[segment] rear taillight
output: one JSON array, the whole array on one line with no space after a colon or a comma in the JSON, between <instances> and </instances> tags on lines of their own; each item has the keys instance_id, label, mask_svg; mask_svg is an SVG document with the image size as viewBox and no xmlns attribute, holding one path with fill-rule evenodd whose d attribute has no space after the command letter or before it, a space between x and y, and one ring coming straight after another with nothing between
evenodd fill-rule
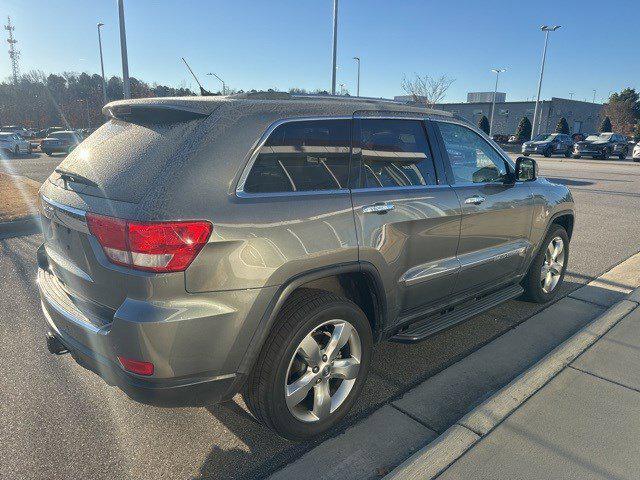
<instances>
[{"instance_id":1,"label":"rear taillight","mask_svg":"<svg viewBox=\"0 0 640 480\"><path fill-rule=\"evenodd\" d=\"M212 227L211 223L203 221L157 222L136 222L88 213L86 217L90 232L96 237L106 255L112 263L130 267L136 269L157 272L176 272L185 270L191 263L207 241L211 233Z\"/></svg>"}]
</instances>

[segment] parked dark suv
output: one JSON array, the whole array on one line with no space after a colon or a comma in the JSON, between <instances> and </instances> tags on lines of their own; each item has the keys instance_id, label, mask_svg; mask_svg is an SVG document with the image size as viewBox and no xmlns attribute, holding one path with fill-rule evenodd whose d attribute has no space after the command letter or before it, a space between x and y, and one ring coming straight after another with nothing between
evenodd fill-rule
<instances>
[{"instance_id":1,"label":"parked dark suv","mask_svg":"<svg viewBox=\"0 0 640 480\"><path fill-rule=\"evenodd\" d=\"M554 154L561 154L568 158L571 154L573 147L573 141L569 135L558 133L553 133L551 134L542 134L536 135L532 141L524 142L522 146L522 153L524 156L528 156L533 153L541 154L546 157L550 157Z\"/></svg>"},{"instance_id":2,"label":"parked dark suv","mask_svg":"<svg viewBox=\"0 0 640 480\"><path fill-rule=\"evenodd\" d=\"M575 143L573 154L573 158L581 158L581 156L590 156L594 158L607 159L613 155L617 156L621 160L625 159L628 153L629 147L628 139L622 135L613 133L602 133L598 135L590 135L583 141Z\"/></svg>"},{"instance_id":3,"label":"parked dark suv","mask_svg":"<svg viewBox=\"0 0 640 480\"><path fill-rule=\"evenodd\" d=\"M569 189L538 177L535 161L522 157L515 163L480 131L447 113L376 100L246 94L223 98L134 100L109 103L103 111L111 118L68 156L40 189L45 242L38 250L38 283L48 330L48 348L54 353L70 352L78 362L139 401L157 405L207 405L242 392L254 416L284 437L303 440L333 427L351 408L368 374L374 343L384 340L416 342L522 293L536 303L554 299L566 270L574 221L573 201Z\"/></svg>"}]
</instances>

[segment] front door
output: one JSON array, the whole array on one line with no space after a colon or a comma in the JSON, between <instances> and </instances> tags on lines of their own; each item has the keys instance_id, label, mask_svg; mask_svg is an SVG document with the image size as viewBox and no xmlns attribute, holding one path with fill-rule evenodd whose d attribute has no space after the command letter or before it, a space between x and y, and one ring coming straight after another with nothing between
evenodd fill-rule
<instances>
[{"instance_id":1,"label":"front door","mask_svg":"<svg viewBox=\"0 0 640 480\"><path fill-rule=\"evenodd\" d=\"M461 124L441 121L436 123L448 162L447 166L452 186L460 201L462 210L461 232L457 255L461 269L453 293L471 292L514 279L522 272L524 258L532 246L529 240L533 209L533 198L528 185L513 180L513 169L499 152L486 140L473 130Z\"/></svg>"},{"instance_id":2,"label":"front door","mask_svg":"<svg viewBox=\"0 0 640 480\"><path fill-rule=\"evenodd\" d=\"M456 255L460 225L460 206L456 195L445 179L444 167L434 160L424 121L407 119L355 118L353 164L358 169L352 195L359 247L359 260L377 266L384 282L391 319L406 316L440 300L451 294L458 270Z\"/></svg>"}]
</instances>

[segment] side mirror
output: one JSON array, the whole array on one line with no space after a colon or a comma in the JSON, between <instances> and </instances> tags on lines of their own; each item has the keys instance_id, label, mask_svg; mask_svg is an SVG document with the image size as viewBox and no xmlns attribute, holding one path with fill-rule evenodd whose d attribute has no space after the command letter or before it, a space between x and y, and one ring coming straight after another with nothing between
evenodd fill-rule
<instances>
[{"instance_id":1,"label":"side mirror","mask_svg":"<svg viewBox=\"0 0 640 480\"><path fill-rule=\"evenodd\" d=\"M518 157L516 160L516 165L515 176L517 181L532 181L537 179L538 175L538 166L536 161L530 158L526 157Z\"/></svg>"}]
</instances>

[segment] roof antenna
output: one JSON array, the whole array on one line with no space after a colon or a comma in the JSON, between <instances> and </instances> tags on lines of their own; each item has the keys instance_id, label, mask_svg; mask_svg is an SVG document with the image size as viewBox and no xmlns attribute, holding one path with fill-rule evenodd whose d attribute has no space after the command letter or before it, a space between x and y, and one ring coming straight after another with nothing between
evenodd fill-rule
<instances>
[{"instance_id":1,"label":"roof antenna","mask_svg":"<svg viewBox=\"0 0 640 480\"><path fill-rule=\"evenodd\" d=\"M200 89L200 95L203 96L212 96L215 95L211 92L203 88L201 84L184 57L182 57L182 60L198 85Z\"/></svg>"}]
</instances>

